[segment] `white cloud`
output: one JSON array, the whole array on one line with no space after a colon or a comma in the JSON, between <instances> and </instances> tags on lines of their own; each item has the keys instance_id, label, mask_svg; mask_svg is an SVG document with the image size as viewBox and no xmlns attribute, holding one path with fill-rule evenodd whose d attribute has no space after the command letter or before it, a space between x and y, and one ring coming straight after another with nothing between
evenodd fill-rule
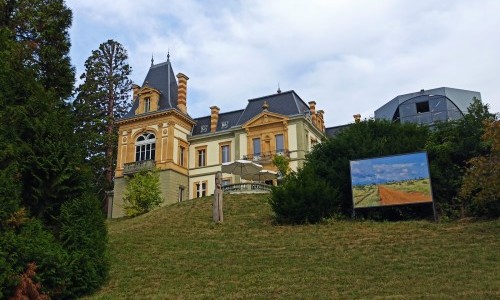
<instances>
[{"instance_id":1,"label":"white cloud","mask_svg":"<svg viewBox=\"0 0 500 300\"><path fill-rule=\"evenodd\" d=\"M210 105L217 104L223 112L245 107L247 99L275 93L278 81L283 91L293 89L306 101L315 100L326 113L326 124L330 126L351 122L353 113L361 113L363 117L372 116L375 109L399 94L444 86L482 91L483 99L492 105L492 111L500 111L500 87L497 74L500 67L497 51L500 47L500 21L496 15L500 8L498 1L299 1L243 1L227 3L223 1L149 1L141 4L136 1L105 2L92 0L84 1L71 0L67 3L74 11L73 45L72 56L80 74L84 59L100 44L109 38L117 39L128 49L130 62L134 70L133 80L142 84L153 52L156 62L166 60L166 50L171 50L174 71L184 73L191 78L188 84L188 108L192 116L208 115Z\"/></svg>"}]
</instances>

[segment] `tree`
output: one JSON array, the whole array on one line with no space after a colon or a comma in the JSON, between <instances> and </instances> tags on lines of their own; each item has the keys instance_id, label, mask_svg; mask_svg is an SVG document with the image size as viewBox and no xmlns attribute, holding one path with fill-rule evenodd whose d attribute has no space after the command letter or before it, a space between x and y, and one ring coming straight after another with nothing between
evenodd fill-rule
<instances>
[{"instance_id":1,"label":"tree","mask_svg":"<svg viewBox=\"0 0 500 300\"><path fill-rule=\"evenodd\" d=\"M312 222L318 221L324 217L342 214L349 217L352 212L352 197L349 160L414 152L423 150L428 134L428 128L413 124L401 124L391 123L387 121L367 120L352 125L334 137L327 139L315 146L312 152L307 157L304 167L289 179L285 180L286 193L278 188L273 190L271 204L276 215L278 221L286 222L290 221L294 223L307 221ZM381 218L395 214L399 215L401 208L384 210ZM306 211L314 211L314 219L311 215L300 214L301 210ZM303 182L307 182L310 187L305 187ZM311 190L304 194L302 190ZM322 194L321 190L326 191L326 195Z\"/></svg>"},{"instance_id":2,"label":"tree","mask_svg":"<svg viewBox=\"0 0 500 300\"><path fill-rule=\"evenodd\" d=\"M107 42L100 44L98 50L94 50L85 63L85 71L80 78L84 81L77 89L78 94L74 103L76 115L78 119L78 132L82 140L95 175L95 181L103 199L105 190L113 189L113 179L116 161L117 145L117 129L114 121L124 116L130 108L132 103L129 94L131 87L131 81L128 77L131 73L131 69L127 62L128 57L126 49L119 43L110 39Z\"/></svg>"},{"instance_id":3,"label":"tree","mask_svg":"<svg viewBox=\"0 0 500 300\"><path fill-rule=\"evenodd\" d=\"M449 218L464 217L469 209L466 203L462 202L458 195L466 169L467 161L474 157L486 155L490 152L488 143L482 140L481 137L484 133L484 129L483 122L494 120L494 115L489 112L488 105L484 104L481 100L474 98L472 103L468 108L468 112L463 118L456 121L445 122L436 124L431 133L425 147L429 155L430 169L434 201L440 214Z\"/></svg>"},{"instance_id":4,"label":"tree","mask_svg":"<svg viewBox=\"0 0 500 300\"><path fill-rule=\"evenodd\" d=\"M158 170L143 170L136 174L128 181L125 193L124 199L126 214L131 217L145 213L159 206L163 200L161 197L159 175Z\"/></svg>"},{"instance_id":5,"label":"tree","mask_svg":"<svg viewBox=\"0 0 500 300\"><path fill-rule=\"evenodd\" d=\"M471 208L471 214L479 216L500 217L500 121L485 121L485 131L482 137L482 141L487 143L491 148L491 153L478 156L468 160L468 165L467 170L462 182L459 195L464 202L470 202L466 206Z\"/></svg>"},{"instance_id":6,"label":"tree","mask_svg":"<svg viewBox=\"0 0 500 300\"><path fill-rule=\"evenodd\" d=\"M66 101L73 87L74 78L68 55L70 45L68 31L71 21L71 13L62 0L20 0L16 1L1 1L0 7L0 127L0 298L9 298L22 277L29 269L30 263L36 263L37 269L34 284L52 298L68 298L64 291L71 291L78 285L69 266L70 260L78 250L71 249L61 238L62 225L60 216L61 206L89 191L88 178L84 162L85 155L74 134L75 119L70 106ZM85 265L81 265L80 273L92 270ZM86 217L81 221L90 225L90 219ZM99 244L98 237L90 243ZM88 234L86 238L95 238Z\"/></svg>"}]
</instances>

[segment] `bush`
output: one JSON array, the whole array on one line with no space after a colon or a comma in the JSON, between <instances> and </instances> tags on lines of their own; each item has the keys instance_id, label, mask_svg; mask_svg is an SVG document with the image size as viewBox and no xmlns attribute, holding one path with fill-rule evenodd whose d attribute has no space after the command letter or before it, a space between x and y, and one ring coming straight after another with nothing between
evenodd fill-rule
<instances>
[{"instance_id":1,"label":"bush","mask_svg":"<svg viewBox=\"0 0 500 300\"><path fill-rule=\"evenodd\" d=\"M0 252L4 260L0 259L0 297L9 298L18 284L21 274L25 273L27 267L30 263L34 263L38 266L36 279L41 285L42 291L53 298L62 298L62 293L69 284L69 277L70 271L67 265L68 257L65 251L50 232L44 229L40 221L36 220L29 220L18 228L13 229L9 228L0 233Z\"/></svg>"},{"instance_id":2,"label":"bush","mask_svg":"<svg viewBox=\"0 0 500 300\"><path fill-rule=\"evenodd\" d=\"M338 194L340 205L338 213L348 216L352 216L352 196L350 170L350 165L349 161L359 159L415 152L423 150L429 133L428 128L413 124L404 124L392 123L387 121L371 120L353 124L349 127L334 137L326 140L320 144L316 145L314 149L307 157L307 165L311 166L317 179L323 179L331 186L338 190ZM398 215L385 209L379 217L383 219L386 213L392 215Z\"/></svg>"},{"instance_id":3,"label":"bush","mask_svg":"<svg viewBox=\"0 0 500 300\"><path fill-rule=\"evenodd\" d=\"M61 225L60 239L70 258L68 266L71 272L70 279L70 284L65 292L65 297L75 298L94 291L106 280L109 269L109 261L107 251L107 231L105 223L105 218L100 208L100 204L96 197L92 195L85 195L80 198L64 203L61 209L60 221Z\"/></svg>"},{"instance_id":4,"label":"bush","mask_svg":"<svg viewBox=\"0 0 500 300\"><path fill-rule=\"evenodd\" d=\"M310 222L315 223L320 221L324 218L330 217L334 213L338 211L340 205L337 191L321 179L316 177L312 168L306 166L297 173L293 172L285 177L283 184L277 187L273 187L270 202L271 207L275 214L277 223L286 223L297 224Z\"/></svg>"},{"instance_id":5,"label":"bush","mask_svg":"<svg viewBox=\"0 0 500 300\"><path fill-rule=\"evenodd\" d=\"M124 206L127 216L136 216L147 212L159 206L162 202L160 189L159 174L157 170L149 171L145 170L135 174L127 183L124 200Z\"/></svg>"}]
</instances>

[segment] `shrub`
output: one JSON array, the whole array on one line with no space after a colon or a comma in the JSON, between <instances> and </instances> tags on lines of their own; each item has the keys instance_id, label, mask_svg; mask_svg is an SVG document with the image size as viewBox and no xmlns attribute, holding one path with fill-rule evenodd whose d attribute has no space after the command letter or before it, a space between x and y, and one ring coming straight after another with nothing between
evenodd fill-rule
<instances>
[{"instance_id":1,"label":"shrub","mask_svg":"<svg viewBox=\"0 0 500 300\"><path fill-rule=\"evenodd\" d=\"M129 216L136 216L147 212L159 206L162 201L160 189L159 174L157 170L149 171L145 170L135 174L127 183L124 200L126 214Z\"/></svg>"},{"instance_id":2,"label":"shrub","mask_svg":"<svg viewBox=\"0 0 500 300\"><path fill-rule=\"evenodd\" d=\"M293 172L285 177L283 184L277 187L273 187L270 199L270 205L275 214L277 223L288 223L297 224L309 222L316 223L338 211L340 205L338 196L338 192L323 180L316 177L312 168L306 166L297 173Z\"/></svg>"},{"instance_id":3,"label":"shrub","mask_svg":"<svg viewBox=\"0 0 500 300\"><path fill-rule=\"evenodd\" d=\"M68 266L70 270L70 283L65 292L65 297L71 298L75 298L94 291L106 280L109 269L109 261L107 253L107 231L105 223L105 218L100 207L100 203L94 195L85 195L80 198L64 203L61 209L60 221L61 225L60 239L70 258Z\"/></svg>"},{"instance_id":4,"label":"shrub","mask_svg":"<svg viewBox=\"0 0 500 300\"><path fill-rule=\"evenodd\" d=\"M37 264L37 270L36 279L41 285L42 292L46 293L53 298L63 298L62 293L69 284L69 277L70 271L67 265L68 257L64 250L51 233L44 228L39 220L30 220L15 229L9 228L0 232L0 252L4 260L0 259L0 297L9 298L12 294L16 286L18 286L20 275L24 273L28 264L33 263Z\"/></svg>"}]
</instances>

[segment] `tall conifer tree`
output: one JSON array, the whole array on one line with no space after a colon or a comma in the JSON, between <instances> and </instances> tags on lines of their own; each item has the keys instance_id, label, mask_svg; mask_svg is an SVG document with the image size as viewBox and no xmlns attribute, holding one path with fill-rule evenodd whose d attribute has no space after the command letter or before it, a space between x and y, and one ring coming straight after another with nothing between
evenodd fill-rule
<instances>
[{"instance_id":1,"label":"tall conifer tree","mask_svg":"<svg viewBox=\"0 0 500 300\"><path fill-rule=\"evenodd\" d=\"M114 121L124 116L131 107L130 92L132 82L129 78L131 68L127 62L128 57L126 49L118 42L111 39L99 45L85 62L85 71L80 78L84 81L77 89L78 94L74 104L78 120L78 131L84 139L84 144L95 175L96 184L103 196L105 191L112 188L116 159L117 129Z\"/></svg>"}]
</instances>

